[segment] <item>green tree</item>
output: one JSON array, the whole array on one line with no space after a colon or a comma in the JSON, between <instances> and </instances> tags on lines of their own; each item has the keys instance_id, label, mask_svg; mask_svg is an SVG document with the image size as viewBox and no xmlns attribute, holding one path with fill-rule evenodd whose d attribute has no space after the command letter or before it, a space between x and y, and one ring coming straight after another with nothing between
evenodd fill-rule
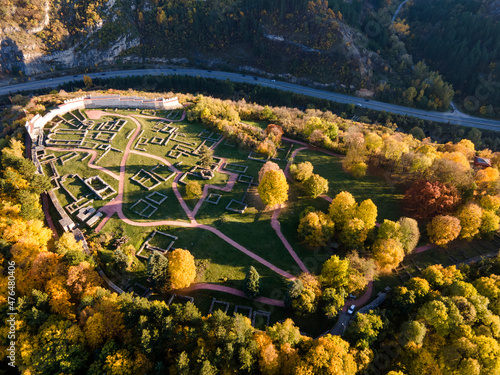
<instances>
[{"instance_id":1,"label":"green tree","mask_svg":"<svg viewBox=\"0 0 500 375\"><path fill-rule=\"evenodd\" d=\"M276 323L272 326L267 326L266 331L269 336L278 347L282 347L283 345L288 344L293 347L300 342L301 336L299 328L295 326L292 319L287 319L281 323Z\"/></svg>"},{"instance_id":2,"label":"green tree","mask_svg":"<svg viewBox=\"0 0 500 375\"><path fill-rule=\"evenodd\" d=\"M421 141L422 140L425 138L425 134L423 130L420 127L416 126L410 130L410 134L415 138Z\"/></svg>"},{"instance_id":3,"label":"green tree","mask_svg":"<svg viewBox=\"0 0 500 375\"><path fill-rule=\"evenodd\" d=\"M26 359L26 366L34 372L41 374L47 375L59 373L74 374L83 371L87 365L88 352L85 343L84 335L78 325L69 321L62 319L54 314L40 328L36 337L31 337L29 345L31 349L30 357ZM28 345L28 341L24 344Z\"/></svg>"},{"instance_id":4,"label":"green tree","mask_svg":"<svg viewBox=\"0 0 500 375\"><path fill-rule=\"evenodd\" d=\"M343 290L345 289L326 288L322 295L322 299L324 304L323 309L324 314L330 319L333 319L341 310L345 303L345 298L347 293Z\"/></svg>"},{"instance_id":5,"label":"green tree","mask_svg":"<svg viewBox=\"0 0 500 375\"><path fill-rule=\"evenodd\" d=\"M358 348L364 349L370 347L376 340L380 332L384 327L384 321L381 316L372 311L365 314L357 313L353 322L349 326L345 333L346 338Z\"/></svg>"},{"instance_id":6,"label":"green tree","mask_svg":"<svg viewBox=\"0 0 500 375\"><path fill-rule=\"evenodd\" d=\"M288 191L289 187L285 177L282 171L270 170L265 173L260 182L258 188L259 195L263 203L268 206L272 206L283 203L288 200Z\"/></svg>"},{"instance_id":7,"label":"green tree","mask_svg":"<svg viewBox=\"0 0 500 375\"><path fill-rule=\"evenodd\" d=\"M200 150L200 164L202 168L209 169L210 167L213 163L214 162L213 157L213 150L205 145L203 145Z\"/></svg>"},{"instance_id":8,"label":"green tree","mask_svg":"<svg viewBox=\"0 0 500 375\"><path fill-rule=\"evenodd\" d=\"M260 288L261 284L260 280L260 276L256 269L252 265L248 270L244 281L243 290L245 294L249 297L253 299L257 297L260 293Z\"/></svg>"},{"instance_id":9,"label":"green tree","mask_svg":"<svg viewBox=\"0 0 500 375\"><path fill-rule=\"evenodd\" d=\"M404 250L406 254L410 254L415 248L420 238L420 233L417 221L414 219L406 217L401 217L398 222L400 226L400 230L399 231L400 235L399 239Z\"/></svg>"},{"instance_id":10,"label":"green tree","mask_svg":"<svg viewBox=\"0 0 500 375\"><path fill-rule=\"evenodd\" d=\"M406 347L412 346L421 347L426 334L427 330L424 323L417 321L406 321L402 326L400 332L399 342L400 342Z\"/></svg>"},{"instance_id":11,"label":"green tree","mask_svg":"<svg viewBox=\"0 0 500 375\"><path fill-rule=\"evenodd\" d=\"M382 239L387 239L385 240L391 239L395 240L400 241L401 234L400 231L400 223L385 219L383 223L380 226L378 231L377 238Z\"/></svg>"},{"instance_id":12,"label":"green tree","mask_svg":"<svg viewBox=\"0 0 500 375\"><path fill-rule=\"evenodd\" d=\"M127 256L119 249L118 249L114 251L113 255L113 259L115 266L118 271L122 272L127 268L129 264L129 260Z\"/></svg>"},{"instance_id":13,"label":"green tree","mask_svg":"<svg viewBox=\"0 0 500 375\"><path fill-rule=\"evenodd\" d=\"M162 291L168 288L168 282L169 278L168 271L168 259L157 251L153 251L148 259L147 268L147 273L149 277L154 288L159 291Z\"/></svg>"},{"instance_id":14,"label":"green tree","mask_svg":"<svg viewBox=\"0 0 500 375\"><path fill-rule=\"evenodd\" d=\"M290 167L290 173L294 179L295 179L300 182L306 181L313 173L313 166L310 162L306 161L298 164L292 164Z\"/></svg>"},{"instance_id":15,"label":"green tree","mask_svg":"<svg viewBox=\"0 0 500 375\"><path fill-rule=\"evenodd\" d=\"M319 278L319 280L323 287L328 288L333 288L338 290L345 289L348 293L352 292L359 287L353 282L355 274L359 274L359 271L351 268L349 259L341 259L336 255L334 255L324 263Z\"/></svg>"},{"instance_id":16,"label":"green tree","mask_svg":"<svg viewBox=\"0 0 500 375\"><path fill-rule=\"evenodd\" d=\"M316 174L312 174L304 183L305 190L308 195L313 198L317 198L320 195L327 193L329 188L328 184L328 180Z\"/></svg>"},{"instance_id":17,"label":"green tree","mask_svg":"<svg viewBox=\"0 0 500 375\"><path fill-rule=\"evenodd\" d=\"M492 238L495 233L497 232L500 227L500 218L492 211L488 211L484 210L481 218L481 222L480 233L485 236L488 237Z\"/></svg>"}]
</instances>

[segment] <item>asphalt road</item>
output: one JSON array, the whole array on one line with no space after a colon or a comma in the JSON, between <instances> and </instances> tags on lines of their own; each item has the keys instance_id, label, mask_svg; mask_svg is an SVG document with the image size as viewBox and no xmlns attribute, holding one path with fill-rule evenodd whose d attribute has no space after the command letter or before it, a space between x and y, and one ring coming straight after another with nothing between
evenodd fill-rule
<instances>
[{"instance_id":1,"label":"asphalt road","mask_svg":"<svg viewBox=\"0 0 500 375\"><path fill-rule=\"evenodd\" d=\"M417 117L426 120L492 130L500 130L500 121L485 119L469 116L455 110L451 112L439 112L427 111L350 96L306 87L298 85L244 74L216 71L182 68L164 68L160 69L151 69L116 71L103 73L94 73L86 74L93 78L105 78L150 75L187 75L254 84L292 92L309 96L346 104L352 103L356 106L386 112ZM55 88L61 84L76 80L83 80L83 73L75 76L64 76L51 79L35 80L25 83L0 87L0 95L44 88Z\"/></svg>"},{"instance_id":2,"label":"asphalt road","mask_svg":"<svg viewBox=\"0 0 500 375\"><path fill-rule=\"evenodd\" d=\"M335 335L343 336L344 333L349 324L352 315L346 314L348 313L344 311L340 311L338 319L336 324L329 332L330 334Z\"/></svg>"}]
</instances>

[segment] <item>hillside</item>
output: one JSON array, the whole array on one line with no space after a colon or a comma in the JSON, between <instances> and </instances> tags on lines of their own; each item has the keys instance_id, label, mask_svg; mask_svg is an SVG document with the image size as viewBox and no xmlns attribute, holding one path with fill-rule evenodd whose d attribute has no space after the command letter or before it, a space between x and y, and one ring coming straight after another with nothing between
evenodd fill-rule
<instances>
[{"instance_id":1,"label":"hillside","mask_svg":"<svg viewBox=\"0 0 500 375\"><path fill-rule=\"evenodd\" d=\"M493 153L466 139L438 144L412 128L412 135L397 132L391 123L370 125L341 118L326 110L278 107L179 93L169 103L179 101L178 109L145 109L136 96L156 94L115 90L84 92L80 90L26 98L18 95L4 112L6 119L58 111L58 116L46 116L45 137L33 137L34 160L25 160L21 130L4 139L0 155L0 263L5 271L0 274L0 312L17 311L15 318L3 319L0 361L25 373L118 374L346 374L382 373L392 375L495 373L500 366L500 261L498 255L500 216L499 180L500 152ZM264 186L275 175L281 176L285 205L272 207L263 200L276 195ZM63 233L57 216L62 210L79 221L79 231ZM112 108L117 96L93 98L89 95L113 93L133 97L132 108ZM95 225L81 215L93 206L105 215ZM42 191L48 191L55 208L43 210L39 202ZM97 100L107 108L74 107L76 102ZM194 174L197 169L214 172L210 185ZM477 169L474 156L491 159L491 168ZM190 194L187 187L203 184L203 193ZM114 292L103 288L110 278ZM85 236L88 247L74 241ZM78 96L75 100L55 108L66 99ZM381 363L378 359L384 352L390 357ZM338 244L334 256L331 243ZM219 193L207 195L209 188Z\"/></svg>"},{"instance_id":2,"label":"hillside","mask_svg":"<svg viewBox=\"0 0 500 375\"><path fill-rule=\"evenodd\" d=\"M500 3L495 0L479 0L457 1L447 0L436 2L425 0L418 0L409 5L402 14L400 18L406 18L409 26L408 34L405 40L408 49L416 59L424 59L428 65L442 73L446 80L452 83L458 94L456 104L467 112L488 117L500 117L500 83L498 79L500 72Z\"/></svg>"},{"instance_id":3,"label":"hillside","mask_svg":"<svg viewBox=\"0 0 500 375\"><path fill-rule=\"evenodd\" d=\"M356 0L349 4L342 1L287 1L283 0L263 1L238 0L226 1L148 1L116 0L92 2L86 1L61 3L53 0L27 3L20 0L2 0L0 64L3 77L28 75L74 67L137 66L147 64L180 64L241 71L285 79L365 96L375 96L388 101L428 109L447 110L453 93L440 76L424 67L414 74L411 68L413 63L397 34L390 26L390 15L395 11L397 4L382 5ZM406 89L425 79L432 83L415 87L420 92L419 99L414 101L412 95L405 95ZM377 33L370 32L373 25Z\"/></svg>"}]
</instances>

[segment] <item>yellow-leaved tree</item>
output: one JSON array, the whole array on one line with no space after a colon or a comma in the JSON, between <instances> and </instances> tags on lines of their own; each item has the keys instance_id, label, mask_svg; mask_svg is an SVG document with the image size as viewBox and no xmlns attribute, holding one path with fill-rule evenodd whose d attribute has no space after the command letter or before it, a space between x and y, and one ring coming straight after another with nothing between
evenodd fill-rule
<instances>
[{"instance_id":1,"label":"yellow-leaved tree","mask_svg":"<svg viewBox=\"0 0 500 375\"><path fill-rule=\"evenodd\" d=\"M188 250L176 249L173 251L168 253L167 257L168 259L168 270L170 278L171 289L179 289L186 288L192 284L196 277L196 268L194 258Z\"/></svg>"},{"instance_id":2,"label":"yellow-leaved tree","mask_svg":"<svg viewBox=\"0 0 500 375\"><path fill-rule=\"evenodd\" d=\"M341 228L345 224L354 217L357 208L357 204L352 194L346 191L343 191L336 195L332 201L329 207L329 213L333 220L337 228Z\"/></svg>"},{"instance_id":3,"label":"yellow-leaved tree","mask_svg":"<svg viewBox=\"0 0 500 375\"><path fill-rule=\"evenodd\" d=\"M272 206L286 202L288 198L288 191L289 187L284 174L281 170L270 170L265 173L260 182L258 188L259 195L263 203L269 206Z\"/></svg>"},{"instance_id":4,"label":"yellow-leaved tree","mask_svg":"<svg viewBox=\"0 0 500 375\"><path fill-rule=\"evenodd\" d=\"M390 239L377 239L372 247L373 257L382 272L389 272L396 268L400 264L404 257L404 252L403 248L401 244L398 240Z\"/></svg>"},{"instance_id":5,"label":"yellow-leaved tree","mask_svg":"<svg viewBox=\"0 0 500 375\"><path fill-rule=\"evenodd\" d=\"M439 246L445 246L448 242L452 241L457 238L460 233L462 228L460 224L460 220L452 216L444 215L437 215L427 226L427 231L430 241L435 244Z\"/></svg>"}]
</instances>

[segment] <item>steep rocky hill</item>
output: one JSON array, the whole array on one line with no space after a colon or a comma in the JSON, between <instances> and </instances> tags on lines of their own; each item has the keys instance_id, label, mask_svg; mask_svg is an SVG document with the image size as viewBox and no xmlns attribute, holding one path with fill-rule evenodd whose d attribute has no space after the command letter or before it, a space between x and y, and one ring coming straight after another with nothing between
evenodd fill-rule
<instances>
[{"instance_id":1,"label":"steep rocky hill","mask_svg":"<svg viewBox=\"0 0 500 375\"><path fill-rule=\"evenodd\" d=\"M227 65L237 68L256 69L278 74L284 73L343 86L371 83L374 69L382 70L386 64L380 56L366 48L367 40L365 35L345 21L341 12L332 10L326 1L285 1L257 2L244 0L226 1L211 0L207 1L156 1L110 0L67 2L52 0L0 0L0 65L3 74L20 74L30 75L55 69L82 66L89 67L125 63L188 63L210 66Z\"/></svg>"}]
</instances>

